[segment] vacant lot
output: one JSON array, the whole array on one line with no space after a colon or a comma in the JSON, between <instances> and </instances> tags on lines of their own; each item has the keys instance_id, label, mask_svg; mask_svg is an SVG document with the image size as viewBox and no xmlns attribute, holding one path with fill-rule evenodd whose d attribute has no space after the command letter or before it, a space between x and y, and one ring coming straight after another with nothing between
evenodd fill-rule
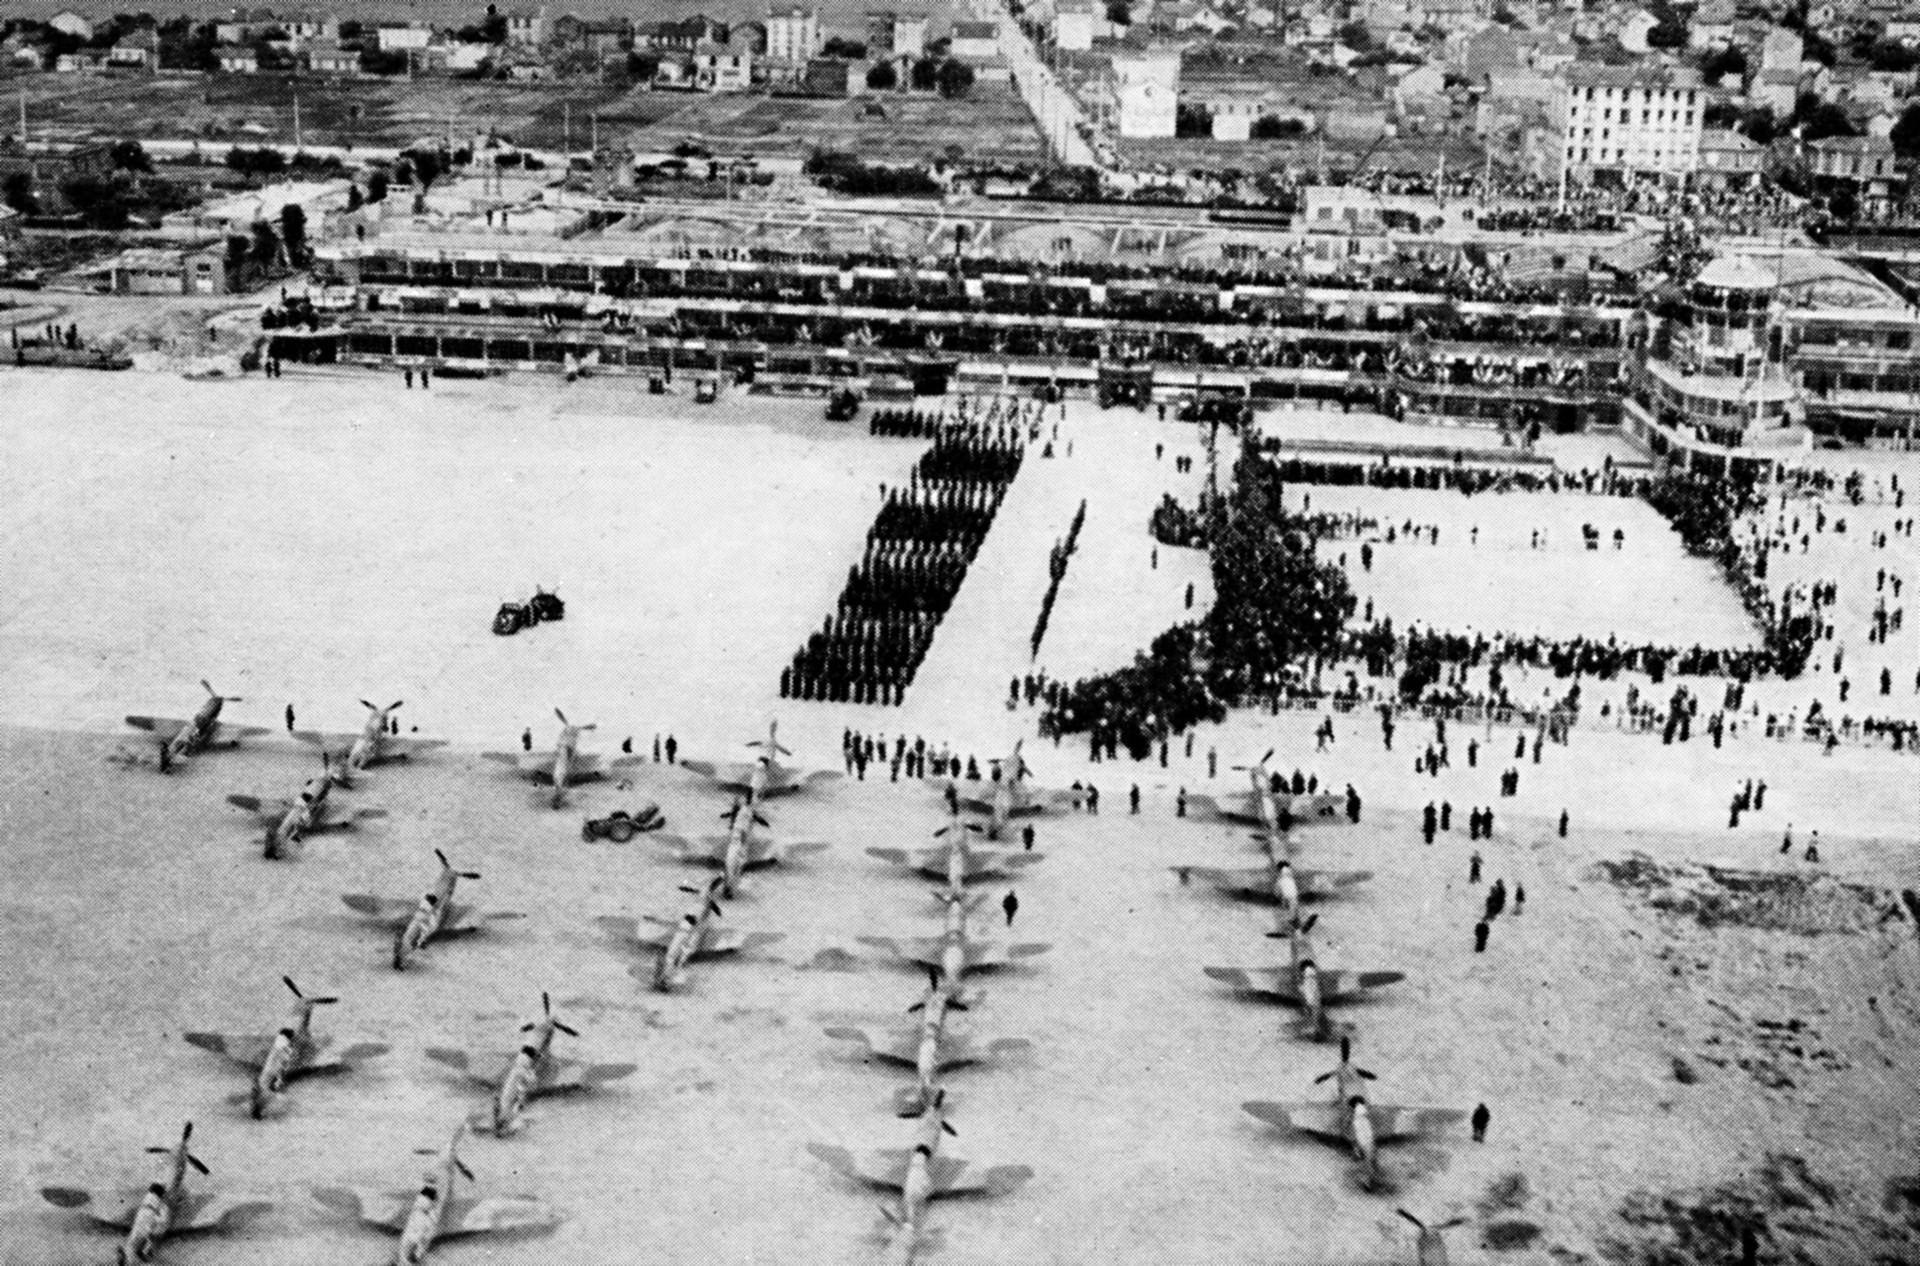
<instances>
[{"instance_id":1,"label":"vacant lot","mask_svg":"<svg viewBox=\"0 0 1920 1266\"><path fill-rule=\"evenodd\" d=\"M977 160L1023 163L1042 156L1038 133L1027 109L1005 81L984 77L964 100L928 94L890 94L873 100L658 92L576 81L534 84L423 79L301 80L236 76L121 78L40 75L8 82L26 95L32 135L73 141L96 138L200 140L216 155L232 145L293 147L297 101L302 142L311 146L403 147L425 138L493 134L526 148L586 150L594 134L604 143L622 141L641 151L666 150L687 139L724 151L785 156L818 148L849 150L870 161L921 162L959 150Z\"/></svg>"}]
</instances>

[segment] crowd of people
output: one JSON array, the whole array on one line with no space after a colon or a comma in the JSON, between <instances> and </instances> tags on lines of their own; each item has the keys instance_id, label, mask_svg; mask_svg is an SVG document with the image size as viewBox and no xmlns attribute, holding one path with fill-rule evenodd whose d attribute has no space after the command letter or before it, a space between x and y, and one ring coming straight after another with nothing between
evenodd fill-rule
<instances>
[{"instance_id":1,"label":"crowd of people","mask_svg":"<svg viewBox=\"0 0 1920 1266\"><path fill-rule=\"evenodd\" d=\"M977 411L963 404L957 419L932 421L933 443L911 471L908 487L889 489L867 536L862 562L852 568L834 609L781 673L781 697L890 705L901 703L1024 457L1026 432L1038 419L1027 416L1039 403L1007 400Z\"/></svg>"}]
</instances>

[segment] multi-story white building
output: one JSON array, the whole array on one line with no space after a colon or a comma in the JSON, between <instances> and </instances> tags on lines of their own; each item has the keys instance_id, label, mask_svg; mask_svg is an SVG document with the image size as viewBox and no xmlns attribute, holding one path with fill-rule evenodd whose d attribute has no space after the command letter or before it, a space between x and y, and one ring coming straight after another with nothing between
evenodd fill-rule
<instances>
[{"instance_id":1,"label":"multi-story white building","mask_svg":"<svg viewBox=\"0 0 1920 1266\"><path fill-rule=\"evenodd\" d=\"M786 13L768 12L765 25L767 34L766 57L772 61L801 64L818 55L824 44L817 9L803 10L796 6Z\"/></svg>"},{"instance_id":2,"label":"multi-story white building","mask_svg":"<svg viewBox=\"0 0 1920 1266\"><path fill-rule=\"evenodd\" d=\"M1131 138L1172 138L1175 134L1181 63L1181 52L1176 48L1115 55L1111 60L1119 135Z\"/></svg>"},{"instance_id":3,"label":"multi-story white building","mask_svg":"<svg viewBox=\"0 0 1920 1266\"><path fill-rule=\"evenodd\" d=\"M1573 180L1589 180L1596 172L1685 178L1698 168L1704 101L1704 90L1697 70L1660 65L1626 67L1576 64L1567 68L1549 117L1559 133L1557 174Z\"/></svg>"}]
</instances>

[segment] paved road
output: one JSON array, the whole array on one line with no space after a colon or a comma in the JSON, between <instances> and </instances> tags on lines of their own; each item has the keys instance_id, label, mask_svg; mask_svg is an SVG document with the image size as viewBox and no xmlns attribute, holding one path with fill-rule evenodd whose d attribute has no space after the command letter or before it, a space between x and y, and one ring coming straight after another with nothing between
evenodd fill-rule
<instances>
[{"instance_id":1,"label":"paved road","mask_svg":"<svg viewBox=\"0 0 1920 1266\"><path fill-rule=\"evenodd\" d=\"M1102 165L1079 131L1084 116L1078 101L1064 88L1000 0L972 0L977 18L998 23L1001 53L1010 68L1015 84L1031 109L1051 151L1063 164L1098 168Z\"/></svg>"}]
</instances>

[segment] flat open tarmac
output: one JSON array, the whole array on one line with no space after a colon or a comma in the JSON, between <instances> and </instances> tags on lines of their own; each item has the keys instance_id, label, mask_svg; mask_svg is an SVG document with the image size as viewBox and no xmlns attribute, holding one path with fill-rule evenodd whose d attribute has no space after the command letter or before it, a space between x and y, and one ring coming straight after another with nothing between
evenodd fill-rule
<instances>
[{"instance_id":1,"label":"flat open tarmac","mask_svg":"<svg viewBox=\"0 0 1920 1266\"><path fill-rule=\"evenodd\" d=\"M640 1068L590 1097L537 1103L520 1135L465 1144L482 1193L539 1193L567 1216L552 1236L444 1247L444 1261L878 1261L876 1200L808 1156L806 1143L899 1147L912 1131L888 1106L905 1074L868 1065L821 1026L903 1024L923 978L857 943L859 934L937 934L928 886L865 855L866 847L925 844L945 813L933 784L843 781L766 806L777 839L830 841L829 852L751 878L723 922L786 934L761 953L696 969L681 993L647 992L593 927L596 915L676 914L701 876L651 840L583 844L581 815L655 799L680 833L715 832L725 799L686 770L645 764L628 790L592 783L556 814L480 751L552 742L554 706L599 725L588 751L671 731L685 756L735 758L773 716L800 763L836 766L843 725L997 756L1038 714L1002 707L1046 585L1046 552L1085 498L1090 515L1038 663L1063 676L1111 665L1208 596L1204 556L1165 548L1152 566L1145 518L1163 490L1190 500L1199 478L1171 473L1192 429L1070 404L1054 462L1030 454L904 708L782 702L778 670L830 608L877 506L925 447L819 421L818 403L731 398L709 409L616 386L447 382L408 393L393 378L340 374L200 384L153 376L0 372L0 530L11 544L0 631L8 728L0 731L0 1065L0 1262L55 1266L110 1258L112 1238L39 1199L40 1185L135 1185L188 1118L213 1185L277 1202L245 1231L162 1248L178 1263L373 1261L381 1240L325 1218L306 1196L314 1185L414 1186L429 1148L480 1100L420 1052L430 1044L506 1050L546 989L581 1036L560 1053ZM1012 1196L935 1205L933 1262L1410 1262L1410 1230L1392 1210L1475 1219L1449 1236L1457 1263L1737 1261L1727 1210L1761 1218L1763 1262L1901 1262L1917 1255L1912 1054L1920 1029L1915 930L1895 894L1915 885L1912 757L1737 739L1722 750L1585 727L1524 772L1520 797L1495 798L1499 757L1418 779L1361 715L1316 755L1312 714L1234 715L1168 764L1087 765L1081 746L1027 743L1041 783L1097 782L1102 812L1043 817L1010 939L1053 945L1027 965L978 979L970 1032L1034 1040L1024 1057L951 1075L957 1156L1036 1171ZM1320 907L1319 945L1333 967L1403 969L1407 979L1348 1009L1380 1102L1493 1110L1484 1145L1461 1128L1384 1152L1391 1191L1362 1192L1335 1148L1286 1137L1240 1111L1243 1099L1319 1100L1337 1052L1286 1036L1287 1011L1233 996L1200 969L1285 961L1266 909L1174 881L1169 865L1256 863L1244 831L1173 816L1176 789L1236 790L1230 766L1264 751L1366 795L1363 823L1303 829L1302 864L1372 869L1374 880ZM288 701L303 728L353 729L364 695L454 746L335 794L391 817L270 864L229 793L292 794L313 755L278 731ZM244 1075L181 1040L182 1030L271 1031L286 1011L280 974L344 1000L315 1019L322 1032L394 1048L346 1077L299 1085L267 1123L226 1101ZM434 846L485 876L460 895L529 917L390 971L387 938L340 905L346 891L414 898L432 879ZM226 715L277 733L187 761L172 778L120 765L122 713L188 713L205 678L239 696ZM1475 956L1464 822L1423 846L1421 803L1497 806L1485 873L1529 892ZM494 605L557 585L569 617L508 639L487 632ZM1725 795L1744 777L1769 781L1767 810L1726 831ZM1822 867L1775 855L1786 822L1822 831ZM1652 862L1615 883L1595 867L1640 853ZM1676 551L1672 590L1700 582Z\"/></svg>"}]
</instances>

